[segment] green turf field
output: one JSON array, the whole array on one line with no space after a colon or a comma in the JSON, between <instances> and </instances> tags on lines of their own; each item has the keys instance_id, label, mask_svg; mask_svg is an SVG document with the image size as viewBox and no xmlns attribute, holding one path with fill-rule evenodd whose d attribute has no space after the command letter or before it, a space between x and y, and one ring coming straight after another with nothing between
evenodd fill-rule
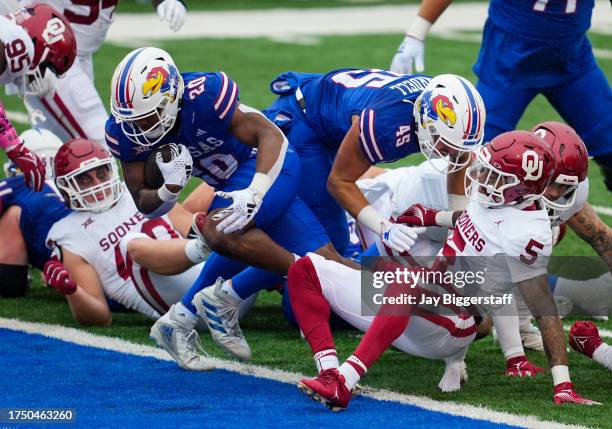
<instances>
[{"instance_id":1,"label":"green turf field","mask_svg":"<svg viewBox=\"0 0 612 429\"><path fill-rule=\"evenodd\" d=\"M488 337L475 344L468 353L467 361L470 380L459 393L443 394L437 390L437 384L443 372L443 363L411 357L394 350L388 351L363 381L368 385L431 397L435 399L485 405L493 409L536 416L561 422L612 428L612 379L609 372L580 355L570 353L572 376L581 393L606 404L597 408L555 407L551 402L552 381L549 375L533 380L510 379L503 376L504 365L502 354ZM277 73L287 70L320 72L339 67L387 67L401 37L397 35L380 36L357 36L323 37L318 44L304 46L258 39L240 40L187 40L159 45L171 52L181 70L224 70L240 84L242 101L259 108L267 106L274 98L268 90L268 83ZM310 374L315 374L308 346L283 319L279 309L280 298L276 292L263 292L255 307L242 323L246 337L253 348L254 363ZM35 286L26 299L0 301L0 317L14 317L26 320L75 326L65 301L54 292L41 286L36 272ZM475 80L470 68L478 50L478 43L463 43L431 37L428 41L426 56L427 73L434 74L450 72L463 75ZM150 344L148 338L149 320L135 314L116 314L112 327L87 329L93 332ZM130 49L106 44L95 57L96 84L104 100L108 100L108 85L114 67ZM540 120L559 119L544 99L539 98L531 105L519 128L527 129ZM588 200L595 204L612 206L611 194L604 189L597 166L590 164L591 193ZM570 232L554 253L562 255L593 255L593 251ZM341 359L349 355L357 344L361 334L351 330L340 330L336 337ZM593 37L594 47L603 48L611 47L612 37ZM7 99L6 104L9 110L23 110L18 99ZM600 60L608 78L612 77L612 60ZM541 366L546 366L544 354L531 353L530 357ZM205 334L204 345L212 354L221 355ZM420 156L412 156L405 163L419 162ZM611 322L600 325L612 330ZM612 218L605 217L606 222L612 226Z\"/></svg>"}]
</instances>

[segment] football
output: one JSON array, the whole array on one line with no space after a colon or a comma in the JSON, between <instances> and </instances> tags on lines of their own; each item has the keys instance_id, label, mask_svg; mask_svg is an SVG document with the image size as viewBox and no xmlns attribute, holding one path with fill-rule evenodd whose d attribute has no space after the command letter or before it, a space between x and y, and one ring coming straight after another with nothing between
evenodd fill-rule
<instances>
[{"instance_id":1,"label":"football","mask_svg":"<svg viewBox=\"0 0 612 429\"><path fill-rule=\"evenodd\" d=\"M159 189L164 183L164 179L157 165L156 160L157 153L161 152L164 162L169 162L172 158L171 148L169 144L167 144L155 149L150 153L145 163L145 184L152 189Z\"/></svg>"}]
</instances>

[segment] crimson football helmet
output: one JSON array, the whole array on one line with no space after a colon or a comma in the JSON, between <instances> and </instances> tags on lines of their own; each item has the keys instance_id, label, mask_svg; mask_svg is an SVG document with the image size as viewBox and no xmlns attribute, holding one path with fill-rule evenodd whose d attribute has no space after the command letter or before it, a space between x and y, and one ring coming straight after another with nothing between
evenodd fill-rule
<instances>
[{"instance_id":1,"label":"crimson football helmet","mask_svg":"<svg viewBox=\"0 0 612 429\"><path fill-rule=\"evenodd\" d=\"M63 14L47 4L35 3L22 8L6 17L24 28L32 40L34 47L34 57L30 65L30 69L26 74L26 84L31 84L28 80L34 82L34 87L40 86L47 70L51 70L56 75L60 77L68 71L74 62L77 54L77 42L72 28Z\"/></svg>"},{"instance_id":2,"label":"crimson football helmet","mask_svg":"<svg viewBox=\"0 0 612 429\"><path fill-rule=\"evenodd\" d=\"M565 185L567 189L560 197L553 201L543 196L543 201L548 211L551 221L556 221L562 212L574 204L577 192L578 184L586 179L588 172L588 154L585 144L573 128L560 122L548 121L536 125L531 131L542 139L551 147L556 160L557 167L551 182L561 185Z\"/></svg>"},{"instance_id":3,"label":"crimson football helmet","mask_svg":"<svg viewBox=\"0 0 612 429\"><path fill-rule=\"evenodd\" d=\"M467 171L465 189L466 195L470 200L474 200L488 207L492 207L504 205L519 205L524 208L540 197L548 185L554 173L556 164L551 148L539 137L527 131L512 131L501 134L477 151L477 158Z\"/></svg>"},{"instance_id":4,"label":"crimson football helmet","mask_svg":"<svg viewBox=\"0 0 612 429\"><path fill-rule=\"evenodd\" d=\"M102 212L112 207L120 198L123 192L123 185L118 173L115 160L104 146L99 143L81 138L67 141L60 149L55 156L54 163L55 183L65 200L68 207L73 210L82 211Z\"/></svg>"}]
</instances>

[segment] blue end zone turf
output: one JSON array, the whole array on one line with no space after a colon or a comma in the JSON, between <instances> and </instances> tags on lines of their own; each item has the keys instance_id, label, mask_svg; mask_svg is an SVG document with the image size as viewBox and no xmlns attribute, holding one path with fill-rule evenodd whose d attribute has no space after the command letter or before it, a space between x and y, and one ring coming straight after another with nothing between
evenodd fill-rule
<instances>
[{"instance_id":1,"label":"blue end zone turf","mask_svg":"<svg viewBox=\"0 0 612 429\"><path fill-rule=\"evenodd\" d=\"M42 336L0 329L2 372L0 379L0 407L33 408L73 408L76 412L76 425L84 427L238 427L243 428L276 427L361 428L382 427L386 429L431 427L461 429L500 428L509 426L429 411L413 406L361 397L354 398L349 409L341 413L333 413L304 396L292 385L221 370L203 373L187 372L179 369L174 363L78 345Z\"/></svg>"}]
</instances>

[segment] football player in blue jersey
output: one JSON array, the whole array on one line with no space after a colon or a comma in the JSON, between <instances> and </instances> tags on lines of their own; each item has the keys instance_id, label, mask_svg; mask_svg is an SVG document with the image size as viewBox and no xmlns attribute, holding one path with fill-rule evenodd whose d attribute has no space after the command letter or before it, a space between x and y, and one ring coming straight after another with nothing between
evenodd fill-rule
<instances>
[{"instance_id":1,"label":"football player in blue jersey","mask_svg":"<svg viewBox=\"0 0 612 429\"><path fill-rule=\"evenodd\" d=\"M295 196L301 174L299 159L280 130L261 113L239 101L237 84L224 73L180 73L169 54L157 48L140 48L129 53L116 68L112 81L111 96L111 115L106 124L106 139L111 153L121 161L126 184L139 210L148 217L161 216L171 209L192 173L218 190L209 209L211 213L206 222L201 215L197 227L215 253L210 256L200 276L186 296L153 326L151 333L159 345L174 352L184 336L192 330L198 314L206 320L216 342L229 353L242 359L249 359L252 353L238 325L238 305L243 300L278 277L248 265L284 275L295 259L294 255L316 250L332 258L339 258L321 225L304 202ZM165 144L173 144L171 160L164 160L159 152L156 161L165 183L158 190L147 187L144 178L145 161L153 150Z\"/></svg>"},{"instance_id":2,"label":"football player in blue jersey","mask_svg":"<svg viewBox=\"0 0 612 429\"><path fill-rule=\"evenodd\" d=\"M10 161L5 166L5 173L10 177L0 180L0 297L16 297L25 295L28 285L28 264L41 270L50 256L50 251L46 245L46 237L52 225L70 213L52 182L53 165L53 157L62 144L58 137L46 130L27 130L19 136L25 148L39 158L46 167L47 181L43 183L41 192L36 192L28 187L24 176L21 172L18 165Z\"/></svg>"},{"instance_id":3,"label":"football player in blue jersey","mask_svg":"<svg viewBox=\"0 0 612 429\"><path fill-rule=\"evenodd\" d=\"M421 151L429 159L447 157L450 165L443 172L448 174L449 190L452 206L462 210L466 203L463 194L463 179L465 168L471 159L470 152L476 149L482 142L486 114L481 97L470 82L456 75L441 75L434 78L418 75L402 75L380 70L340 69L323 75L288 72L277 77L271 84L272 91L280 96L265 112L285 133L299 154L304 172L298 193L319 219L336 248L342 252L348 244L349 235L344 209L380 237L385 244L397 251L407 251L414 243L418 230L386 220L369 204L355 183L373 164L395 161Z\"/></svg>"},{"instance_id":4,"label":"football player in blue jersey","mask_svg":"<svg viewBox=\"0 0 612 429\"><path fill-rule=\"evenodd\" d=\"M504 132L513 130L529 103L539 94L543 94L569 125L575 129L585 142L589 153L602 168L608 189L612 190L612 137L609 132L612 127L612 91L605 75L596 63L591 45L586 33L590 26L594 0L491 0L480 51L474 70L479 77L477 87L483 97L488 113L488 119L485 130L485 142ZM413 61L418 72L423 71L424 40L431 26L453 0L422 0L419 13L412 23L393 61L391 70L402 73L411 73Z\"/></svg>"}]
</instances>

